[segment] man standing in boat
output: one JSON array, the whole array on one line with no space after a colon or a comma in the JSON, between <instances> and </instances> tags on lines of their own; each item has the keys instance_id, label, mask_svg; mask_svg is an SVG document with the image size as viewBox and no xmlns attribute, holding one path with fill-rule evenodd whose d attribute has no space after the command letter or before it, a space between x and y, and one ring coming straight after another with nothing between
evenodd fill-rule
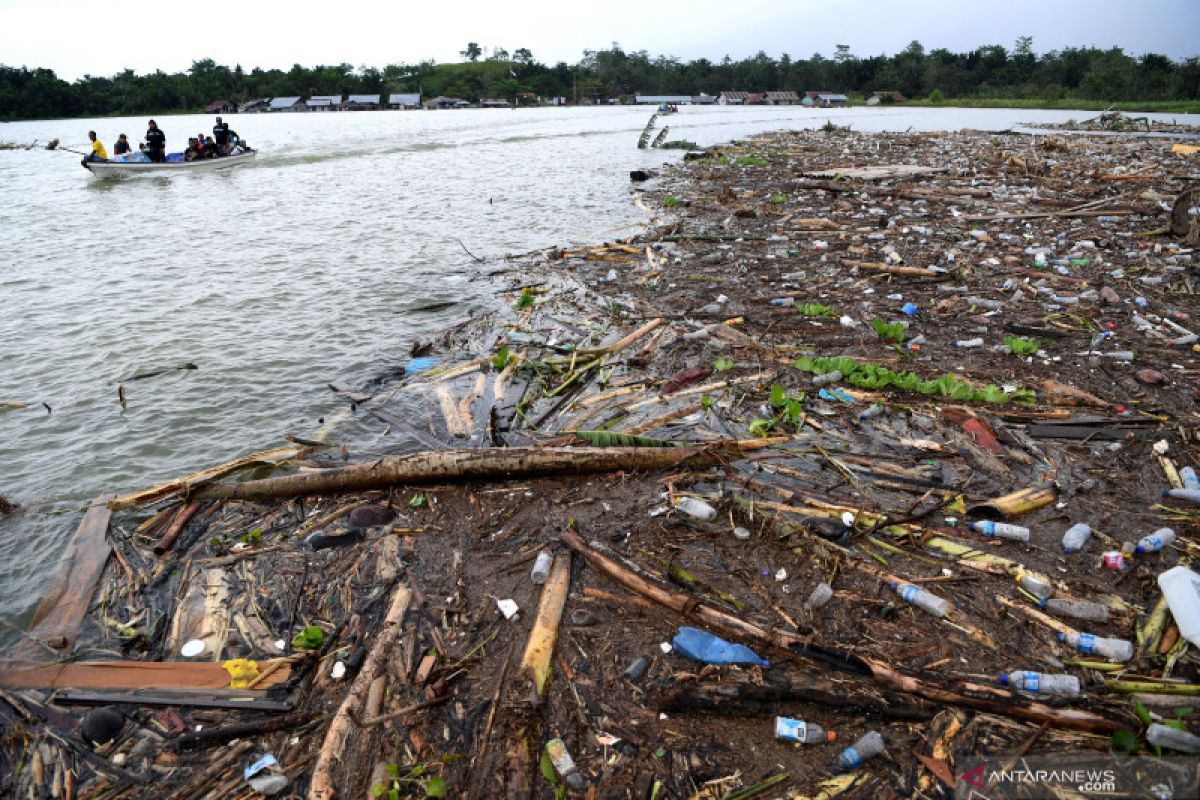
<instances>
[{"instance_id":1,"label":"man standing in boat","mask_svg":"<svg viewBox=\"0 0 1200 800\"><path fill-rule=\"evenodd\" d=\"M145 136L147 145L148 155L151 161L159 163L165 161L165 134L157 125L155 121L151 119L149 122L149 128Z\"/></svg>"},{"instance_id":2,"label":"man standing in boat","mask_svg":"<svg viewBox=\"0 0 1200 800\"><path fill-rule=\"evenodd\" d=\"M227 152L229 140L228 126L222 124L222 118L217 115L215 124L213 127L212 137L216 144L217 150L216 155L225 155Z\"/></svg>"}]
</instances>

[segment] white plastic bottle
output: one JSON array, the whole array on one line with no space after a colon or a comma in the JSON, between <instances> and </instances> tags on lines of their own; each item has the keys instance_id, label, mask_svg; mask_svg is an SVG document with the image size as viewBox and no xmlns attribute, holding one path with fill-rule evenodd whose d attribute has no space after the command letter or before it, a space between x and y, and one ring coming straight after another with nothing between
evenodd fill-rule
<instances>
[{"instance_id":1,"label":"white plastic bottle","mask_svg":"<svg viewBox=\"0 0 1200 800\"><path fill-rule=\"evenodd\" d=\"M1126 640L1099 637L1086 633L1072 633L1068 634L1059 633L1059 639L1076 648L1079 652L1089 655L1098 655L1113 661L1125 662L1133 658L1133 648L1132 643Z\"/></svg>"},{"instance_id":2,"label":"white plastic bottle","mask_svg":"<svg viewBox=\"0 0 1200 800\"><path fill-rule=\"evenodd\" d=\"M1016 578L1018 585L1040 600L1045 600L1053 595L1054 589L1052 583L1047 579L1032 573L1021 570L1017 573Z\"/></svg>"},{"instance_id":3,"label":"white plastic bottle","mask_svg":"<svg viewBox=\"0 0 1200 800\"><path fill-rule=\"evenodd\" d=\"M891 588L899 594L902 599L936 617L945 617L950 608L947 601L911 584L904 584L892 583Z\"/></svg>"},{"instance_id":4,"label":"white plastic bottle","mask_svg":"<svg viewBox=\"0 0 1200 800\"><path fill-rule=\"evenodd\" d=\"M1160 551L1165 547L1169 545L1175 540L1176 536L1175 532L1169 528L1160 528L1153 533L1142 538L1135 547L1133 552L1138 555Z\"/></svg>"},{"instance_id":5,"label":"white plastic bottle","mask_svg":"<svg viewBox=\"0 0 1200 800\"><path fill-rule=\"evenodd\" d=\"M832 731L826 731L816 724L784 717L775 717L775 737L781 740L809 744L831 742L836 739L836 734Z\"/></svg>"},{"instance_id":6,"label":"white plastic bottle","mask_svg":"<svg viewBox=\"0 0 1200 800\"><path fill-rule=\"evenodd\" d=\"M686 496L679 496L674 503L675 508L693 517L703 520L713 520L716 516L716 510L710 505L702 500Z\"/></svg>"},{"instance_id":7,"label":"white plastic bottle","mask_svg":"<svg viewBox=\"0 0 1200 800\"><path fill-rule=\"evenodd\" d=\"M1028 542L1030 537L1030 530L1024 527L1010 524L990 521L969 522L969 529L989 537L1002 538L1017 541Z\"/></svg>"},{"instance_id":8,"label":"white plastic bottle","mask_svg":"<svg viewBox=\"0 0 1200 800\"><path fill-rule=\"evenodd\" d=\"M1042 603L1043 607L1052 612L1061 615L1090 621L1107 622L1110 615L1109 608L1102 604L1089 601L1048 598Z\"/></svg>"},{"instance_id":9,"label":"white plastic bottle","mask_svg":"<svg viewBox=\"0 0 1200 800\"><path fill-rule=\"evenodd\" d=\"M833 589L826 582L820 582L816 586L808 599L806 604L810 610L815 610L821 608L833 597Z\"/></svg>"},{"instance_id":10,"label":"white plastic bottle","mask_svg":"<svg viewBox=\"0 0 1200 800\"><path fill-rule=\"evenodd\" d=\"M815 376L811 380L812 386L822 386L834 383L843 379L843 374L840 370L835 370L830 372Z\"/></svg>"},{"instance_id":11,"label":"white plastic bottle","mask_svg":"<svg viewBox=\"0 0 1200 800\"><path fill-rule=\"evenodd\" d=\"M1080 685L1079 680L1075 675L1061 674L1045 674L1032 671L1016 671L1009 673L1001 673L999 677L999 684L1009 686L1015 690L1035 694L1054 696L1074 697L1080 695Z\"/></svg>"},{"instance_id":12,"label":"white plastic bottle","mask_svg":"<svg viewBox=\"0 0 1200 800\"><path fill-rule=\"evenodd\" d=\"M1200 488L1191 489L1185 488L1183 489L1170 489L1164 491L1164 496L1187 501L1196 504L1200 504Z\"/></svg>"},{"instance_id":13,"label":"white plastic bottle","mask_svg":"<svg viewBox=\"0 0 1200 800\"><path fill-rule=\"evenodd\" d=\"M1200 575L1183 566L1177 566L1159 575L1157 580L1181 635L1194 645L1200 646Z\"/></svg>"},{"instance_id":14,"label":"white plastic bottle","mask_svg":"<svg viewBox=\"0 0 1200 800\"><path fill-rule=\"evenodd\" d=\"M1178 473L1184 489L1195 490L1200 490L1200 477L1198 477L1195 468L1188 466L1180 469Z\"/></svg>"},{"instance_id":15,"label":"white plastic bottle","mask_svg":"<svg viewBox=\"0 0 1200 800\"><path fill-rule=\"evenodd\" d=\"M837 759L837 766L840 772L858 768L867 759L883 751L884 743L881 734L875 731L870 731L851 746L844 749Z\"/></svg>"},{"instance_id":16,"label":"white plastic bottle","mask_svg":"<svg viewBox=\"0 0 1200 800\"><path fill-rule=\"evenodd\" d=\"M544 548L538 555L531 572L530 578L533 583L539 585L543 584L547 581L554 557L550 550Z\"/></svg>"},{"instance_id":17,"label":"white plastic bottle","mask_svg":"<svg viewBox=\"0 0 1200 800\"><path fill-rule=\"evenodd\" d=\"M1087 524L1079 523L1070 527L1064 534L1062 540L1062 546L1065 553L1071 553L1076 552L1083 548L1092 533L1092 529Z\"/></svg>"},{"instance_id":18,"label":"white plastic bottle","mask_svg":"<svg viewBox=\"0 0 1200 800\"><path fill-rule=\"evenodd\" d=\"M1146 737L1150 743L1177 751L1192 754L1200 753L1200 737L1186 731L1182 731L1162 724L1154 723L1148 727Z\"/></svg>"}]
</instances>

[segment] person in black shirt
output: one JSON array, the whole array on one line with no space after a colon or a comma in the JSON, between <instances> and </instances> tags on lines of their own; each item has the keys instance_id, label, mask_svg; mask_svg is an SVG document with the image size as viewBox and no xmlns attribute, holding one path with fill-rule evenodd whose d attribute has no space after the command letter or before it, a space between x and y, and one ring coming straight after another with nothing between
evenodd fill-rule
<instances>
[{"instance_id":1,"label":"person in black shirt","mask_svg":"<svg viewBox=\"0 0 1200 800\"><path fill-rule=\"evenodd\" d=\"M120 134L118 139L114 146L114 155L122 155L131 152L131 148L125 133Z\"/></svg>"},{"instance_id":2,"label":"person in black shirt","mask_svg":"<svg viewBox=\"0 0 1200 800\"><path fill-rule=\"evenodd\" d=\"M149 120L149 128L145 136L148 152L148 156L152 161L162 163L165 159L165 133L159 128L154 120Z\"/></svg>"},{"instance_id":3,"label":"person in black shirt","mask_svg":"<svg viewBox=\"0 0 1200 800\"><path fill-rule=\"evenodd\" d=\"M212 137L217 146L217 155L224 155L227 149L228 143L227 125L223 125L222 119L219 115L213 128Z\"/></svg>"}]
</instances>

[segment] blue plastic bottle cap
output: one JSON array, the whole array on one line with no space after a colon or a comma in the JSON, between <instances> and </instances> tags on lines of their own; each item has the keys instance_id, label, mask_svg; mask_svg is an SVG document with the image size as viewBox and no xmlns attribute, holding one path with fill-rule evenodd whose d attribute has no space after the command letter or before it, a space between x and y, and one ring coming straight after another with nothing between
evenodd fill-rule
<instances>
[{"instance_id":1,"label":"blue plastic bottle cap","mask_svg":"<svg viewBox=\"0 0 1200 800\"><path fill-rule=\"evenodd\" d=\"M1006 673L1000 673L999 678L999 683L1006 686L1009 682L1009 675Z\"/></svg>"}]
</instances>

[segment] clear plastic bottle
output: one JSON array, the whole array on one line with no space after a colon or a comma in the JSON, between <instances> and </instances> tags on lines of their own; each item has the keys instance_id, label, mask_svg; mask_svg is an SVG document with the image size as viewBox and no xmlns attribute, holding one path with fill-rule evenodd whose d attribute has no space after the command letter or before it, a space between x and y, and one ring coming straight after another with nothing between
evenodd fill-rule
<instances>
[{"instance_id":1,"label":"clear plastic bottle","mask_svg":"<svg viewBox=\"0 0 1200 800\"><path fill-rule=\"evenodd\" d=\"M553 561L554 556L549 549L543 549L538 555L531 572L531 581L535 584L539 585L543 584L547 581Z\"/></svg>"},{"instance_id":2,"label":"clear plastic bottle","mask_svg":"<svg viewBox=\"0 0 1200 800\"><path fill-rule=\"evenodd\" d=\"M1086 633L1071 633L1067 634L1059 633L1059 639L1076 648L1079 652L1089 655L1098 655L1113 661L1124 662L1133 658L1133 648L1132 643L1126 640L1099 637Z\"/></svg>"},{"instance_id":3,"label":"clear plastic bottle","mask_svg":"<svg viewBox=\"0 0 1200 800\"><path fill-rule=\"evenodd\" d=\"M1178 473L1184 489L1193 490L1200 490L1200 477L1198 477L1195 469L1189 465L1180 469Z\"/></svg>"},{"instance_id":4,"label":"clear plastic bottle","mask_svg":"<svg viewBox=\"0 0 1200 800\"><path fill-rule=\"evenodd\" d=\"M892 583L891 588L899 594L902 599L936 617L945 617L951 607L945 600L930 593L916 586L909 584Z\"/></svg>"},{"instance_id":5,"label":"clear plastic bottle","mask_svg":"<svg viewBox=\"0 0 1200 800\"><path fill-rule=\"evenodd\" d=\"M786 741L809 744L827 742L833 742L836 738L836 733L824 730L817 724L784 717L775 717L775 738Z\"/></svg>"},{"instance_id":6,"label":"clear plastic bottle","mask_svg":"<svg viewBox=\"0 0 1200 800\"><path fill-rule=\"evenodd\" d=\"M582 790L584 786L583 776L579 773L573 760L562 739L557 737L547 742L545 749L559 777L576 790Z\"/></svg>"},{"instance_id":7,"label":"clear plastic bottle","mask_svg":"<svg viewBox=\"0 0 1200 800\"><path fill-rule=\"evenodd\" d=\"M1076 676L1065 674L1045 674L1032 671L1015 671L1010 673L1001 673L998 680L1001 685L1009 686L1015 690L1035 694L1054 696L1074 697L1080 695L1080 682Z\"/></svg>"},{"instance_id":8,"label":"clear plastic bottle","mask_svg":"<svg viewBox=\"0 0 1200 800\"><path fill-rule=\"evenodd\" d=\"M1135 547L1133 552L1138 555L1160 551L1165 547L1169 545L1175 540L1176 536L1175 532L1169 528L1160 528L1153 533L1142 538Z\"/></svg>"},{"instance_id":9,"label":"clear plastic bottle","mask_svg":"<svg viewBox=\"0 0 1200 800\"><path fill-rule=\"evenodd\" d=\"M1044 601L1043 607L1054 613L1064 616L1091 621L1102 622L1107 622L1110 614L1109 608L1102 604L1089 601L1049 598Z\"/></svg>"},{"instance_id":10,"label":"clear plastic bottle","mask_svg":"<svg viewBox=\"0 0 1200 800\"><path fill-rule=\"evenodd\" d=\"M815 610L824 606L833 597L833 590L826 582L819 582L808 599L806 604L808 608Z\"/></svg>"},{"instance_id":11,"label":"clear plastic bottle","mask_svg":"<svg viewBox=\"0 0 1200 800\"><path fill-rule=\"evenodd\" d=\"M1148 727L1146 737L1150 743L1176 751L1192 754L1200 753L1200 737L1189 732L1176 729L1162 724L1154 723Z\"/></svg>"},{"instance_id":12,"label":"clear plastic bottle","mask_svg":"<svg viewBox=\"0 0 1200 800\"><path fill-rule=\"evenodd\" d=\"M1017 541L1028 542L1030 537L1030 530L1024 527L1010 524L990 521L969 522L969 529L989 537L1002 538Z\"/></svg>"},{"instance_id":13,"label":"clear plastic bottle","mask_svg":"<svg viewBox=\"0 0 1200 800\"><path fill-rule=\"evenodd\" d=\"M713 520L716 516L716 510L710 505L702 500L687 496L680 496L675 500L674 505L675 508L693 517L703 520Z\"/></svg>"},{"instance_id":14,"label":"clear plastic bottle","mask_svg":"<svg viewBox=\"0 0 1200 800\"><path fill-rule=\"evenodd\" d=\"M1181 565L1166 571L1158 576L1157 581L1181 635L1194 645L1200 647L1200 575Z\"/></svg>"},{"instance_id":15,"label":"clear plastic bottle","mask_svg":"<svg viewBox=\"0 0 1200 800\"><path fill-rule=\"evenodd\" d=\"M881 415L885 408L883 404L878 403L859 413L857 419L860 421L865 421Z\"/></svg>"},{"instance_id":16,"label":"clear plastic bottle","mask_svg":"<svg viewBox=\"0 0 1200 800\"><path fill-rule=\"evenodd\" d=\"M837 759L837 767L839 771L844 771L858 768L865 761L883 751L885 745L881 735L876 731L871 731L862 737L853 745L844 749Z\"/></svg>"},{"instance_id":17,"label":"clear plastic bottle","mask_svg":"<svg viewBox=\"0 0 1200 800\"><path fill-rule=\"evenodd\" d=\"M955 346L960 348L969 349L978 348L984 346L984 339L977 337L975 338L955 341Z\"/></svg>"},{"instance_id":18,"label":"clear plastic bottle","mask_svg":"<svg viewBox=\"0 0 1200 800\"><path fill-rule=\"evenodd\" d=\"M1087 524L1081 523L1077 523L1069 528L1064 534L1062 538L1062 546L1065 553L1071 553L1079 551L1086 543L1090 537L1092 530Z\"/></svg>"},{"instance_id":19,"label":"clear plastic bottle","mask_svg":"<svg viewBox=\"0 0 1200 800\"><path fill-rule=\"evenodd\" d=\"M1041 576L1021 570L1017 572L1016 577L1017 584L1040 600L1045 600L1053 594L1054 590L1052 583L1047 579Z\"/></svg>"},{"instance_id":20,"label":"clear plastic bottle","mask_svg":"<svg viewBox=\"0 0 1200 800\"><path fill-rule=\"evenodd\" d=\"M1164 491L1164 497L1169 497L1184 500L1196 504L1200 504L1200 488L1192 489L1185 488L1183 489L1170 489Z\"/></svg>"},{"instance_id":21,"label":"clear plastic bottle","mask_svg":"<svg viewBox=\"0 0 1200 800\"><path fill-rule=\"evenodd\" d=\"M838 370L815 376L811 380L812 386L822 386L835 383L843 378L843 373Z\"/></svg>"},{"instance_id":22,"label":"clear plastic bottle","mask_svg":"<svg viewBox=\"0 0 1200 800\"><path fill-rule=\"evenodd\" d=\"M769 300L769 304L773 306L791 306L795 304L794 298L785 296Z\"/></svg>"}]
</instances>

